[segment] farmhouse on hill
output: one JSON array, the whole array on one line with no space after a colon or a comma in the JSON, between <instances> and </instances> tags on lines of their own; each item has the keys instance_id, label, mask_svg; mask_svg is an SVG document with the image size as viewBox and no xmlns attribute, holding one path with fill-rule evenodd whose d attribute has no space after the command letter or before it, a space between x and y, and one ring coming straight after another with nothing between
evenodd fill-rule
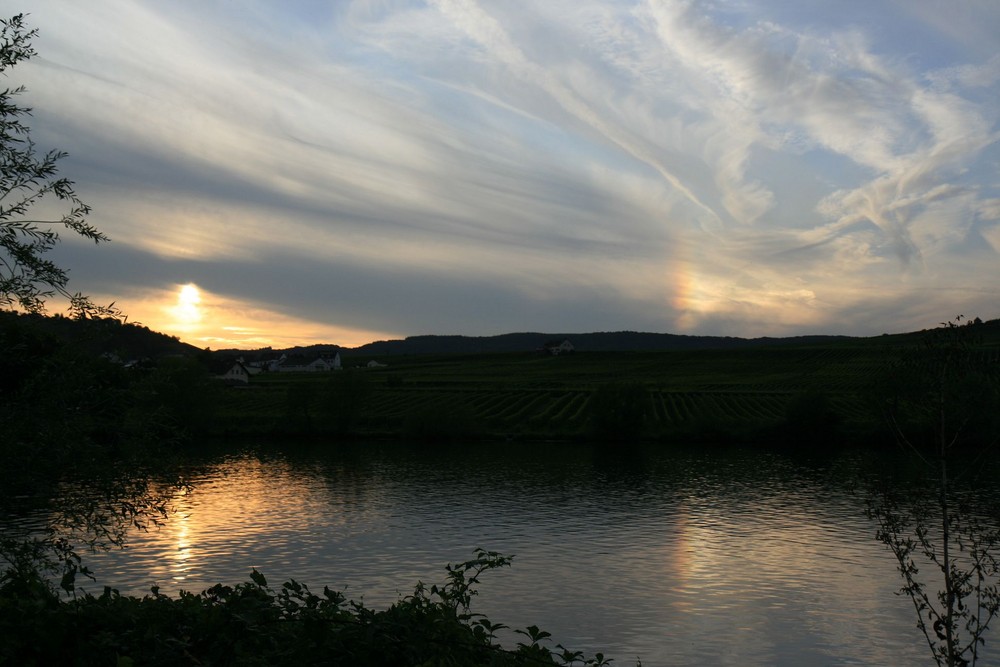
<instances>
[{"instance_id":1,"label":"farmhouse on hill","mask_svg":"<svg viewBox=\"0 0 1000 667\"><path fill-rule=\"evenodd\" d=\"M543 349L548 353L554 356L561 354L570 353L574 351L574 345L567 339L560 340L555 340L544 343Z\"/></svg>"}]
</instances>

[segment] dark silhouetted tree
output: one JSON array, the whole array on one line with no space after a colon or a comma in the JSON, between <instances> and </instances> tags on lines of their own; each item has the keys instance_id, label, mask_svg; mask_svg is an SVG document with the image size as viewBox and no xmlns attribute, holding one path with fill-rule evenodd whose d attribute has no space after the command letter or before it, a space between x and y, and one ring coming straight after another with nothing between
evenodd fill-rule
<instances>
[{"instance_id":1,"label":"dark silhouetted tree","mask_svg":"<svg viewBox=\"0 0 1000 667\"><path fill-rule=\"evenodd\" d=\"M31 108L18 104L18 97L26 90L20 86L0 89L0 308L16 308L35 313L44 312L46 300L59 294L69 300L71 313L80 317L88 316L118 315L113 306L97 306L81 294L68 292L68 272L44 256L59 242L59 227L66 229L98 243L109 239L85 220L91 209L75 193L72 181L58 175L57 163L67 154L56 150L40 152L31 137L26 120L31 114ZM7 75L10 68L37 55L30 43L38 31L26 29L23 14L0 21L0 74ZM36 218L43 202L54 198L66 207L66 211L54 219Z\"/></svg>"}]
</instances>

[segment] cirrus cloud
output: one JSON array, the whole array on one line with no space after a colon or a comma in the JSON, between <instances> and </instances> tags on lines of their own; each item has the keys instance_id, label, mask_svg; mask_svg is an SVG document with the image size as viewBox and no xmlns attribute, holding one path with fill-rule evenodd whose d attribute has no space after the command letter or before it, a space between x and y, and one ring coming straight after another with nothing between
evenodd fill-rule
<instances>
[{"instance_id":1,"label":"cirrus cloud","mask_svg":"<svg viewBox=\"0 0 1000 667\"><path fill-rule=\"evenodd\" d=\"M63 167L95 209L93 221L116 240L97 250L70 242L61 252L79 288L128 295L135 308L171 285L194 283L235 312L276 312L302 324L303 341L324 330L392 335L434 332L478 335L525 329L582 330L641 329L735 335L777 335L811 332L868 334L930 325L961 311L993 318L997 292L1000 59L1000 9L989 3L964 3L958 17L980 40L961 40L929 0L855 7L852 12L763 1L705 3L641 0L432 0L357 0L335 4L246 2L237 6L98 0L85 6L40 0L30 8L40 56L14 72L28 86L39 143L71 152ZM212 327L253 328L221 316L189 337L212 340Z\"/></svg>"}]
</instances>

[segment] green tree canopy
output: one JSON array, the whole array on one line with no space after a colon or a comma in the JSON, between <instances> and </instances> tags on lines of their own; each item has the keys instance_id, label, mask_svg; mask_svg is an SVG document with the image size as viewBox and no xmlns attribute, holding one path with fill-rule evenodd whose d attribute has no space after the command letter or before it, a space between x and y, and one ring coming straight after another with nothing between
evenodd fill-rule
<instances>
[{"instance_id":1,"label":"green tree canopy","mask_svg":"<svg viewBox=\"0 0 1000 667\"><path fill-rule=\"evenodd\" d=\"M67 154L56 149L41 153L32 139L26 120L31 114L31 108L18 104L18 98L26 88L20 86L0 89L0 308L17 309L35 313L44 312L46 300L59 294L69 300L71 312L78 316L118 314L112 307L98 307L81 294L68 292L68 272L44 256L59 242L59 227L64 228L99 243L109 238L85 221L91 210L76 194L73 182L58 175L57 163ZM35 55L31 41L38 31L26 29L22 13L0 22L0 74L7 76L9 69ZM53 199L59 202L65 212L54 217L37 216L42 202Z\"/></svg>"}]
</instances>

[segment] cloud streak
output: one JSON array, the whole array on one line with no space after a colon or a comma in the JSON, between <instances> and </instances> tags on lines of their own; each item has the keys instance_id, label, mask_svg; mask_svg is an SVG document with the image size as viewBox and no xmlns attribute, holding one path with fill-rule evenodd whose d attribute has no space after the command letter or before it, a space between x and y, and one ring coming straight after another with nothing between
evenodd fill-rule
<instances>
[{"instance_id":1,"label":"cloud streak","mask_svg":"<svg viewBox=\"0 0 1000 667\"><path fill-rule=\"evenodd\" d=\"M249 2L235 8L102 0L80 7L42 0L31 7L40 57L15 73L28 87L40 141L72 153L63 168L95 208L94 222L116 240L107 248L68 247L66 257L81 290L90 279L109 295L127 291L135 304L190 281L229 304L245 303L305 323L361 334L491 333L520 329L585 330L641 329L736 335L777 335L808 332L868 334L929 325L960 312L996 317L1000 138L1000 33L976 27L993 48L960 41L923 1L865 7L852 17L818 8L808 16L779 2L694 2L638 0L514 0L352 1L322 9L305 2ZM972 26L998 25L1000 9L970 2L960 19Z\"/></svg>"}]
</instances>

